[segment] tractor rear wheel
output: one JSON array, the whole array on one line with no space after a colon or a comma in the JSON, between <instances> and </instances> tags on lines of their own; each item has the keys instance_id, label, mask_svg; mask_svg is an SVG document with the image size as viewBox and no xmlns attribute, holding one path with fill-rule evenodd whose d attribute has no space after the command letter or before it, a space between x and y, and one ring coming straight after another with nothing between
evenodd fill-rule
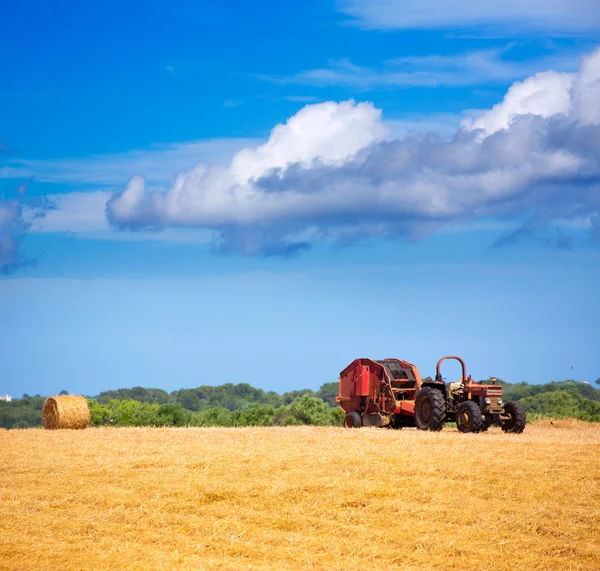
<instances>
[{"instance_id":1,"label":"tractor rear wheel","mask_svg":"<svg viewBox=\"0 0 600 571\"><path fill-rule=\"evenodd\" d=\"M415 403L415 423L418 429L422 430L439 431L442 429L446 416L446 409L444 397L440 391L429 387L424 387L418 394Z\"/></svg>"},{"instance_id":2,"label":"tractor rear wheel","mask_svg":"<svg viewBox=\"0 0 600 571\"><path fill-rule=\"evenodd\" d=\"M483 427L482 413L480 408L474 401L465 401L459 405L456 415L456 422L458 430L464 433L470 432L474 432L476 433L481 431Z\"/></svg>"},{"instance_id":3,"label":"tractor rear wheel","mask_svg":"<svg viewBox=\"0 0 600 571\"><path fill-rule=\"evenodd\" d=\"M526 413L523 405L518 402L510 401L504 405L505 414L511 417L507 420L503 420L501 426L503 431L509 433L521 433L524 431L526 423Z\"/></svg>"},{"instance_id":4,"label":"tractor rear wheel","mask_svg":"<svg viewBox=\"0 0 600 571\"><path fill-rule=\"evenodd\" d=\"M344 427L349 429L356 428L360 428L362 425L362 421L361 417L358 413L354 411L346 414L344 421Z\"/></svg>"}]
</instances>

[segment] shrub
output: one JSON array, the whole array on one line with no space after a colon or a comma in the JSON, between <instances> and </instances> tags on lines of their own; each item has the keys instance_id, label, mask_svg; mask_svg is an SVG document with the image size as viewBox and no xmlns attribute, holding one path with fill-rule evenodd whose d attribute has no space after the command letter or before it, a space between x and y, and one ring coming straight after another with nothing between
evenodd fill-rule
<instances>
[{"instance_id":1,"label":"shrub","mask_svg":"<svg viewBox=\"0 0 600 571\"><path fill-rule=\"evenodd\" d=\"M110 424L110 417L111 419L110 411L107 405L103 405L92 399L88 399L88 406L90 410L91 422L91 426L100 426Z\"/></svg>"},{"instance_id":2,"label":"shrub","mask_svg":"<svg viewBox=\"0 0 600 571\"><path fill-rule=\"evenodd\" d=\"M274 418L274 424L285 426L286 425L317 425L322 426L335 425L340 422L340 413L319 398L307 394L296 399L289 406L281 407L276 411Z\"/></svg>"},{"instance_id":3,"label":"shrub","mask_svg":"<svg viewBox=\"0 0 600 571\"><path fill-rule=\"evenodd\" d=\"M190 424L192 414L180 405L175 403L165 404L159 406L157 413L157 420L160 425L167 426L185 426Z\"/></svg>"},{"instance_id":4,"label":"shrub","mask_svg":"<svg viewBox=\"0 0 600 571\"><path fill-rule=\"evenodd\" d=\"M257 405L241 411L240 418L240 426L271 426L273 423L273 419L275 414L275 410L273 406L265 405Z\"/></svg>"},{"instance_id":5,"label":"shrub","mask_svg":"<svg viewBox=\"0 0 600 571\"><path fill-rule=\"evenodd\" d=\"M222 407L215 407L193 414L190 420L190 424L196 426L233 426L232 412Z\"/></svg>"}]
</instances>

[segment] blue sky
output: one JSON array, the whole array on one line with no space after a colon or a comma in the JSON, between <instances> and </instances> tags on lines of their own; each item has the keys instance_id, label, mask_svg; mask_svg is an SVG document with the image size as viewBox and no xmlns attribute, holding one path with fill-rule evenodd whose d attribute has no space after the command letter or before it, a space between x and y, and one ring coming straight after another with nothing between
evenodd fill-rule
<instances>
[{"instance_id":1,"label":"blue sky","mask_svg":"<svg viewBox=\"0 0 600 571\"><path fill-rule=\"evenodd\" d=\"M298 6L275 2L107 2L93 6L64 0L51 4L28 0L9 4L0 23L0 263L0 394L55 393L62 389L85 394L134 385L175 388L240 381L278 392L335 381L340 370L357 356L395 356L412 361L427 375L442 354L462 354L475 377L498 376L514 382L597 378L600 258L600 19L591 0L510 1L501 5L457 0L450 11L442 0L307 1Z\"/></svg>"}]
</instances>

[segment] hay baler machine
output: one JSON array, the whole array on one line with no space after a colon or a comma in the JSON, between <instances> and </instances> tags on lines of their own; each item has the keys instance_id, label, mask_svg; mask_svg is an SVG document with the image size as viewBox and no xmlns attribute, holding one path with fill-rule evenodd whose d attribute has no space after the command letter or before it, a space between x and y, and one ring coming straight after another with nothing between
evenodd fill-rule
<instances>
[{"instance_id":1,"label":"hay baler machine","mask_svg":"<svg viewBox=\"0 0 600 571\"><path fill-rule=\"evenodd\" d=\"M397 359L385 359L380 361L368 359L356 359L340 373L338 402L346 414L344 424L345 428L358 428L362 426L401 428L407 426L415 426L420 430L440 431L445 422L455 422L460 432L479 432L487 430L492 425L499 424L505 432L523 433L526 422L525 410L519 402L502 403L502 387L493 379L488 383L474 381L467 375L465 362L459 357L447 356L439 360L436 367L436 379L422 380L417 367L409 362ZM442 377L440 368L443 361L449 359L459 360L462 368L461 382L446 384Z\"/></svg>"},{"instance_id":2,"label":"hay baler machine","mask_svg":"<svg viewBox=\"0 0 600 571\"><path fill-rule=\"evenodd\" d=\"M417 367L409 362L396 359L386 359L379 361L368 359L357 359L342 371L339 378L339 396L335 399L346 413L344 424L346 428L357 428L361 426L389 426L400 429L404 426L415 426L414 416L415 400L423 384Z\"/></svg>"}]
</instances>

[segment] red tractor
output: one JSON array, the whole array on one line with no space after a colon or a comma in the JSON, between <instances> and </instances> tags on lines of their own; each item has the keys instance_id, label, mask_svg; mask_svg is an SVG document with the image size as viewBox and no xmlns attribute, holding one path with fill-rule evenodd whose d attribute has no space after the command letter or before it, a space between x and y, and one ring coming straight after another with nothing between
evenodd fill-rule
<instances>
[{"instance_id":1,"label":"red tractor","mask_svg":"<svg viewBox=\"0 0 600 571\"><path fill-rule=\"evenodd\" d=\"M436 378L423 381L416 366L408 362L397 359L386 359L379 361L368 359L357 359L342 371L339 378L339 394L336 400L346 413L344 424L346 428L358 428L363 426L400 428L413 425L422 430L440 431L446 422L455 422L460 432L481 432L498 423L505 432L522 433L525 427L526 417L524 408L517 402L502 403L502 388L493 378L487 383L474 381L467 375L465 362L460 357L448 356L439 360L436 367ZM443 381L440 370L441 364L445 359L457 359L463 368L460 382L447 385Z\"/></svg>"}]
</instances>

